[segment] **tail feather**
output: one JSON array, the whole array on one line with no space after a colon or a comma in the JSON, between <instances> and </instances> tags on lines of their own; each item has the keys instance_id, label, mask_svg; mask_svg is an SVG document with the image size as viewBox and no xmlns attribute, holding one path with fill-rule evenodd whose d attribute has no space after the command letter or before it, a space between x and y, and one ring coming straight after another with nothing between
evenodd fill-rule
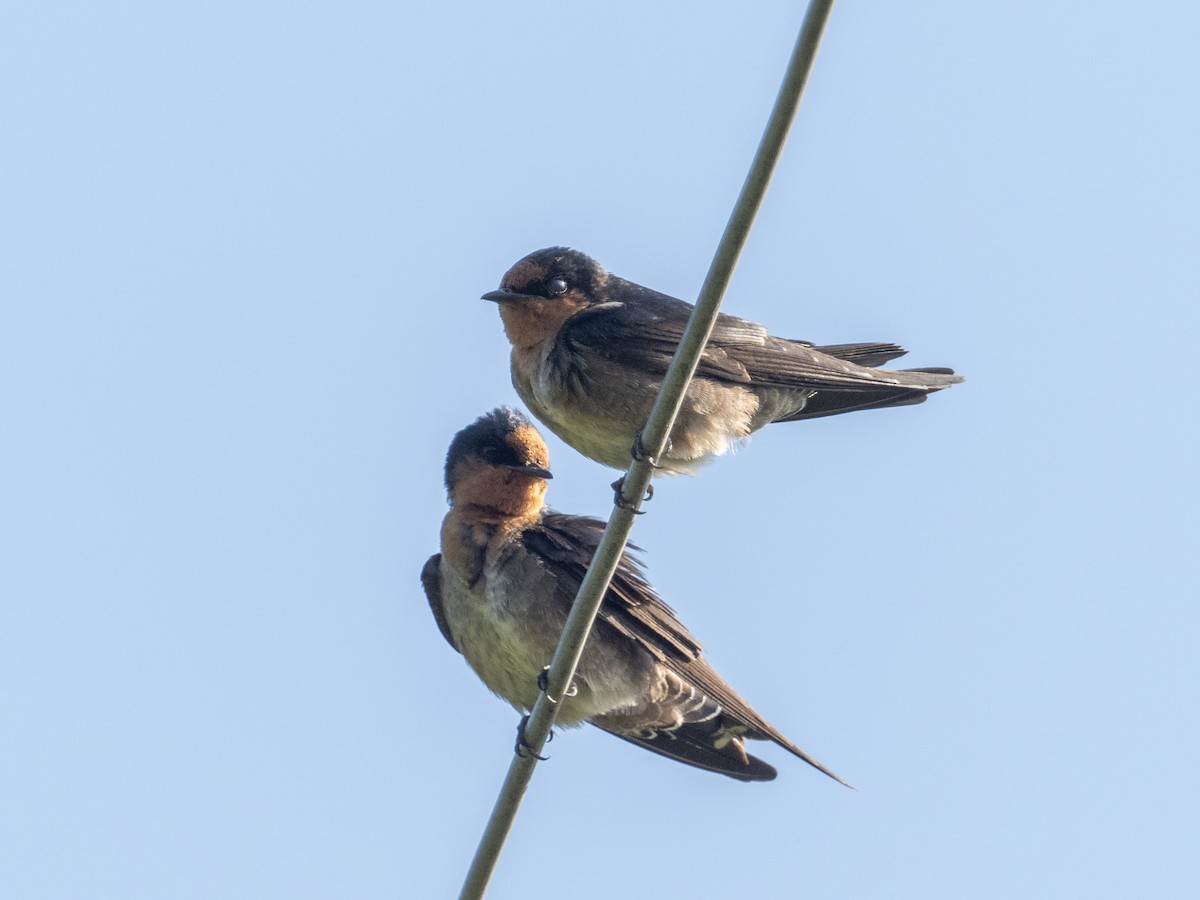
<instances>
[{"instance_id":1,"label":"tail feather","mask_svg":"<svg viewBox=\"0 0 1200 900\"><path fill-rule=\"evenodd\" d=\"M774 421L791 422L841 414L854 411L920 404L925 401L928 395L927 391L914 390L897 392L893 389L887 391L846 393L818 392L809 398L802 410Z\"/></svg>"},{"instance_id":2,"label":"tail feather","mask_svg":"<svg viewBox=\"0 0 1200 900\"><path fill-rule=\"evenodd\" d=\"M836 358L869 367L877 367L906 354L906 350L893 343L854 343L822 346L812 345L811 349Z\"/></svg>"},{"instance_id":3,"label":"tail feather","mask_svg":"<svg viewBox=\"0 0 1200 900\"><path fill-rule=\"evenodd\" d=\"M863 410L912 405L923 403L929 394L963 381L962 377L955 374L953 369L945 367L925 367L890 371L882 370L884 374L896 376L899 383L866 390L842 390L834 389L818 390L808 397L803 408L776 420L782 422L805 420Z\"/></svg>"},{"instance_id":4,"label":"tail feather","mask_svg":"<svg viewBox=\"0 0 1200 900\"><path fill-rule=\"evenodd\" d=\"M607 729L602 725L593 723L609 733L642 748L677 761L705 770L718 773L745 782L768 781L775 779L777 772L775 768L760 759L745 753L740 739L730 741L720 748L714 746L711 726L704 723L686 724L671 732L660 730L647 737Z\"/></svg>"}]
</instances>

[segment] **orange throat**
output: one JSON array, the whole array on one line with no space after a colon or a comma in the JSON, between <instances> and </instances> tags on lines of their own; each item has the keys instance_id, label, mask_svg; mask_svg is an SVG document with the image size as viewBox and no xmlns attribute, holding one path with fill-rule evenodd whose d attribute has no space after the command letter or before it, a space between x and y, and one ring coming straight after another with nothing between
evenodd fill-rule
<instances>
[{"instance_id":1,"label":"orange throat","mask_svg":"<svg viewBox=\"0 0 1200 900\"><path fill-rule=\"evenodd\" d=\"M542 512L547 485L544 479L502 469L486 469L467 474L455 488L452 498L452 513L465 525L494 525L522 527L537 521Z\"/></svg>"},{"instance_id":2,"label":"orange throat","mask_svg":"<svg viewBox=\"0 0 1200 900\"><path fill-rule=\"evenodd\" d=\"M586 302L573 298L569 294L555 299L534 297L504 302L500 306L499 310L506 336L514 348L529 349L553 340L564 323L586 306Z\"/></svg>"}]
</instances>

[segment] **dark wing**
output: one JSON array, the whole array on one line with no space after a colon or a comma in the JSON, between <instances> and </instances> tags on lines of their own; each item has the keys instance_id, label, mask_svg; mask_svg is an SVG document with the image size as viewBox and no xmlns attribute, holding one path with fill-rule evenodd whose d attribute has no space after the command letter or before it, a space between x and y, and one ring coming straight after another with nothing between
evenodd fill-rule
<instances>
[{"instance_id":1,"label":"dark wing","mask_svg":"<svg viewBox=\"0 0 1200 900\"><path fill-rule=\"evenodd\" d=\"M429 558L423 568L420 576L422 584L435 620L444 638L456 651L461 652L454 641L442 608L442 595L440 571L441 554L435 554Z\"/></svg>"},{"instance_id":2,"label":"dark wing","mask_svg":"<svg viewBox=\"0 0 1200 900\"><path fill-rule=\"evenodd\" d=\"M597 617L626 637L640 643L661 662L671 655L686 659L699 658L701 645L678 620L673 610L656 594L631 556L626 552L622 557ZM526 530L522 538L526 546L546 564L573 597L584 576L607 523L591 517L566 515L548 512L537 525Z\"/></svg>"},{"instance_id":3,"label":"dark wing","mask_svg":"<svg viewBox=\"0 0 1200 900\"><path fill-rule=\"evenodd\" d=\"M730 687L701 656L701 646L647 581L638 562L628 554L623 554L598 614L598 621L640 644L671 672L706 696L709 710L719 706L720 719L704 714L705 704L697 705L699 720L683 726L669 735L663 734L647 739L611 732L653 751L696 766L747 780L770 780L775 770L761 761L746 755L732 742L717 750L712 742L716 732L731 726L738 728L748 737L773 741L841 783L842 779L801 750L773 727ZM581 582L606 525L595 518L546 513L538 525L524 531L523 541L565 585L575 588Z\"/></svg>"},{"instance_id":4,"label":"dark wing","mask_svg":"<svg viewBox=\"0 0 1200 900\"><path fill-rule=\"evenodd\" d=\"M890 392L894 396L914 390L922 392L939 389L962 380L947 370L904 371L878 370L872 368L905 352L895 344L845 344L820 348L803 341L791 341L771 336L762 325L721 313L696 369L699 376L737 384L822 390ZM572 354L596 354L615 362L652 373L664 373L684 331L693 306L684 302L610 275L609 301L590 308L569 319L560 330L556 347L560 364L577 357Z\"/></svg>"}]
</instances>

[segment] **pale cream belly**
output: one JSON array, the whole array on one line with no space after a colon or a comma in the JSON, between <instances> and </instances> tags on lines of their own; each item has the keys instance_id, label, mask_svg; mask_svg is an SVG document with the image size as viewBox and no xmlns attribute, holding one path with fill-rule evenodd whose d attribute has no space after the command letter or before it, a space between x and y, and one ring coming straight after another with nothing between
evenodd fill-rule
<instances>
[{"instance_id":1,"label":"pale cream belly","mask_svg":"<svg viewBox=\"0 0 1200 900\"><path fill-rule=\"evenodd\" d=\"M468 589L464 582L444 572L443 608L456 644L471 667L488 688L522 712L531 710L540 691L536 683L542 670L552 660L562 622L549 623L529 609L515 611L487 596L486 576ZM596 677L589 678L582 671L577 675L575 695L561 702L556 723L564 727L576 725L599 713L624 709L629 705L629 688L621 672L602 665L593 667Z\"/></svg>"},{"instance_id":2,"label":"pale cream belly","mask_svg":"<svg viewBox=\"0 0 1200 900\"><path fill-rule=\"evenodd\" d=\"M530 352L513 352L513 384L522 400L536 417L559 437L586 456L621 471L628 468L638 425L648 418L658 384L618 386L604 405L597 405L589 396L569 396L541 358ZM661 461L659 474L695 474L705 463L743 443L752 429L751 420L758 408L758 399L751 391L735 386L720 385L705 379L696 379L690 387L672 433L672 446Z\"/></svg>"}]
</instances>

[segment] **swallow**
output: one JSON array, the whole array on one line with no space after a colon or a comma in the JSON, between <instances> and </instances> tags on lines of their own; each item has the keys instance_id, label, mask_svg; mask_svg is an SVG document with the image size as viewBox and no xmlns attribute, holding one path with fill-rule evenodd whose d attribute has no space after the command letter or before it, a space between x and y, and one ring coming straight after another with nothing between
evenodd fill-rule
<instances>
[{"instance_id":1,"label":"swallow","mask_svg":"<svg viewBox=\"0 0 1200 900\"><path fill-rule=\"evenodd\" d=\"M524 415L510 408L497 408L458 433L450 445L444 470L450 506L441 529L441 552L429 558L420 576L434 617L446 641L463 656L485 685L520 711L531 711L539 692L539 678L554 653L573 600L606 526L600 519L554 513L543 505L550 473L548 449L540 433ZM744 781L769 781L777 775L773 766L745 752L746 739L771 741L843 784L840 778L787 739L742 699L701 656L701 646L649 584L639 562L625 553L606 594L567 696L560 700L557 724L568 727L588 722L631 743L683 763Z\"/></svg>"},{"instance_id":2,"label":"swallow","mask_svg":"<svg viewBox=\"0 0 1200 900\"><path fill-rule=\"evenodd\" d=\"M618 469L628 468L632 447L640 447L639 431L647 420L664 375L694 306L611 274L583 252L555 246L534 252L514 264L502 278L500 289L483 294L482 299L497 303L506 335L511 344L511 378L518 395L539 420L563 440L589 458ZM769 423L804 420L859 410L921 403L929 394L964 380L945 367L889 371L877 367L907 352L892 343L858 343L822 346L774 337L761 324L720 313L684 399L662 458L653 461L662 474L690 474Z\"/></svg>"}]
</instances>

